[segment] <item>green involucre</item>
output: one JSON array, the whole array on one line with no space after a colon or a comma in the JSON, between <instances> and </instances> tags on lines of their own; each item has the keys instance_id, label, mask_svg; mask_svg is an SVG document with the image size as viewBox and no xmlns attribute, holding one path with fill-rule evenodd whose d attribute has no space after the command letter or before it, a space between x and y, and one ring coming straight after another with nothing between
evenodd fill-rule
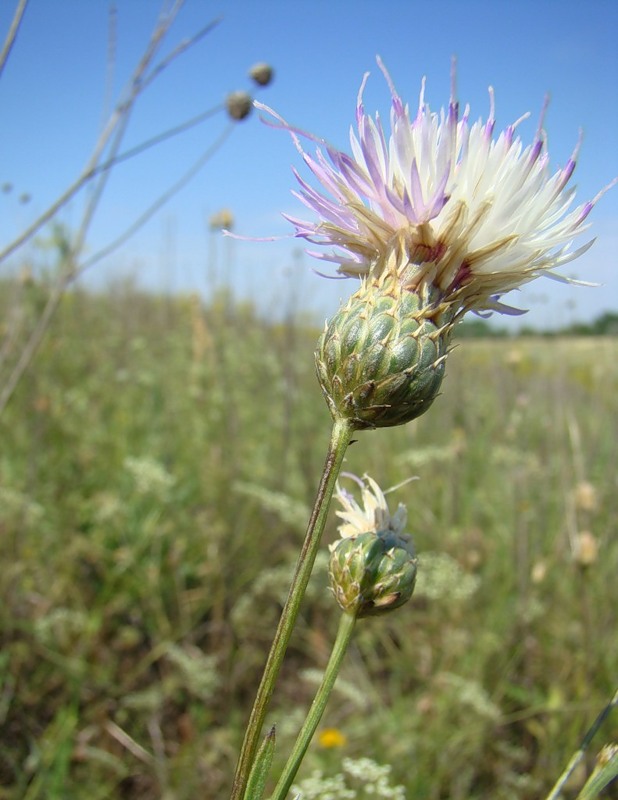
<instances>
[{"instance_id":1,"label":"green involucre","mask_svg":"<svg viewBox=\"0 0 618 800\"><path fill-rule=\"evenodd\" d=\"M329 565L329 577L336 600L344 611L358 618L379 615L398 608L410 599L414 589L417 570L417 562L409 536L397 534L391 531L379 531L363 533L339 540L332 550Z\"/></svg>"},{"instance_id":2,"label":"green involucre","mask_svg":"<svg viewBox=\"0 0 618 800\"><path fill-rule=\"evenodd\" d=\"M453 313L446 307L401 286L397 278L366 282L334 316L327 325L319 341L316 356L317 375L334 420L342 418L351 420L356 429L396 426L408 422L426 411L438 394L445 372L445 365L453 322Z\"/></svg>"}]
</instances>

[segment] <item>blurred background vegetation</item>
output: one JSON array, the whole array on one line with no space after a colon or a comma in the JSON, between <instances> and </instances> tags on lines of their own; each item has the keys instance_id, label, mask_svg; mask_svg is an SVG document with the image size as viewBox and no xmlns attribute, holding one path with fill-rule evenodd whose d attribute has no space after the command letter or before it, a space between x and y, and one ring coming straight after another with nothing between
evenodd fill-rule
<instances>
[{"instance_id":1,"label":"blurred background vegetation","mask_svg":"<svg viewBox=\"0 0 618 800\"><path fill-rule=\"evenodd\" d=\"M127 281L95 293L76 285L65 293L41 347L0 420L0 794L3 800L189 799L226 797L245 723L321 471L331 421L313 373L314 324L291 312L271 322L222 287L208 305L196 296L147 295ZM618 655L616 635L618 480L618 338L608 335L505 338L473 322L461 326L441 396L425 416L403 428L358 434L344 469L372 475L384 488L420 476L388 497L406 504L420 559L419 586L410 604L391 616L362 622L323 724L332 734L318 737L300 776L339 773L344 759L365 756L391 766L391 781L404 786L409 799L540 798L554 783L593 719L615 691ZM325 556L319 561L276 695L269 722L277 724L278 758L284 758L325 665L338 616L325 581ZM18 354L49 293L45 276L25 273L0 286L0 316L5 368ZM610 720L590 755L618 733L616 719ZM336 537L336 517L332 514L326 541ZM576 774L571 797L584 780Z\"/></svg>"},{"instance_id":2,"label":"blurred background vegetation","mask_svg":"<svg viewBox=\"0 0 618 800\"><path fill-rule=\"evenodd\" d=\"M87 234L111 166L216 114L232 116L228 99L125 152L120 146L128 114L143 89L217 23L210 23L170 51L158 53L181 2L158 24L123 93L110 104L110 120L79 179L3 252L7 255L29 244L2 267L0 292L0 800L218 800L226 797L248 714L307 521L328 443L330 420L313 371L316 322L298 311L307 293L299 258L274 312L233 296L230 252L222 244L219 264L214 236L234 218L212 217L207 275L210 297L147 293L128 279L96 291L80 278L84 270L125 241L202 167L229 134L211 142L195 165L103 248L90 253ZM420 559L418 587L411 603L392 616L362 622L300 780L320 769L324 776L357 775L364 758L373 759L412 800L530 800L543 796L561 772L591 722L614 692L617 668L618 370L618 314L610 312L588 325L512 338L498 324L475 319L460 325L442 393L428 414L403 428L362 434L348 452L345 470L374 477L383 488L420 476L388 497L405 503ZM268 724L277 724L276 770L284 762L328 657L338 615L326 581L326 544L337 536L334 512L276 694ZM58 213L67 200L88 184L82 212ZM598 738L585 767L605 740L618 737L615 718ZM0 53L0 72L8 56L19 22ZM584 768L567 789L573 797L585 779ZM253 92L270 82L252 69ZM18 206L33 199L20 189Z\"/></svg>"}]
</instances>

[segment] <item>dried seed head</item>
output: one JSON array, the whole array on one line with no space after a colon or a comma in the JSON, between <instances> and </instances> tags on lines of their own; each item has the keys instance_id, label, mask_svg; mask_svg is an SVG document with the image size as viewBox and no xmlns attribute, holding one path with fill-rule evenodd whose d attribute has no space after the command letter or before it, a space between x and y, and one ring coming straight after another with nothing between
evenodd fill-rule
<instances>
[{"instance_id":1,"label":"dried seed head","mask_svg":"<svg viewBox=\"0 0 618 800\"><path fill-rule=\"evenodd\" d=\"M257 84L261 86L266 86L272 82L274 75L274 71L270 65L264 62L260 62L253 65L249 71L249 75L255 82Z\"/></svg>"},{"instance_id":2,"label":"dried seed head","mask_svg":"<svg viewBox=\"0 0 618 800\"><path fill-rule=\"evenodd\" d=\"M575 504L578 510L590 512L596 511L598 506L598 498L597 491L594 485L587 481L582 481L575 487Z\"/></svg>"},{"instance_id":3,"label":"dried seed head","mask_svg":"<svg viewBox=\"0 0 618 800\"><path fill-rule=\"evenodd\" d=\"M582 531L577 534L575 538L573 553L573 559L579 566L584 568L592 566L598 559L599 546L596 537L589 531Z\"/></svg>"},{"instance_id":4,"label":"dried seed head","mask_svg":"<svg viewBox=\"0 0 618 800\"><path fill-rule=\"evenodd\" d=\"M225 103L228 114L233 120L239 121L244 119L251 113L252 107L252 98L246 91L236 91L229 94L226 98Z\"/></svg>"}]
</instances>

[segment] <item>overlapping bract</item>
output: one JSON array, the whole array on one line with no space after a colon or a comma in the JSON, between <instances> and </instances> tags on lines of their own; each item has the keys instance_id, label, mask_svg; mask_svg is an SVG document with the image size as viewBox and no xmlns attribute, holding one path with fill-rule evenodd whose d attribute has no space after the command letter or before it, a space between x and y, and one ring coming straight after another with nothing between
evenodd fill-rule
<instances>
[{"instance_id":1,"label":"overlapping bract","mask_svg":"<svg viewBox=\"0 0 618 800\"><path fill-rule=\"evenodd\" d=\"M344 520L339 529L341 538L330 547L329 574L332 591L342 610L358 618L383 614L394 610L408 601L414 590L417 571L417 563L410 535L404 532L407 516L405 507L400 504L395 514L391 515L383 492L375 481L366 475L363 481L351 475L360 484L362 493L362 508L350 493L337 486L337 498L344 509L336 513Z\"/></svg>"}]
</instances>

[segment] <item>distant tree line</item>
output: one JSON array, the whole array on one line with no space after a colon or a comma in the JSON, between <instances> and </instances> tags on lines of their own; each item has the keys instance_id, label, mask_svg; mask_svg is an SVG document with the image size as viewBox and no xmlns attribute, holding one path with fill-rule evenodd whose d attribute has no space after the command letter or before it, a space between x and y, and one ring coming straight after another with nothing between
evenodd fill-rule
<instances>
[{"instance_id":1,"label":"distant tree line","mask_svg":"<svg viewBox=\"0 0 618 800\"><path fill-rule=\"evenodd\" d=\"M530 326L522 326L515 335L522 336L542 336L546 337L567 336L618 336L618 312L606 311L590 322L575 322L559 329L547 330ZM473 319L467 319L456 328L456 336L460 338L495 338L506 337L514 335L509 331L483 319Z\"/></svg>"}]
</instances>

